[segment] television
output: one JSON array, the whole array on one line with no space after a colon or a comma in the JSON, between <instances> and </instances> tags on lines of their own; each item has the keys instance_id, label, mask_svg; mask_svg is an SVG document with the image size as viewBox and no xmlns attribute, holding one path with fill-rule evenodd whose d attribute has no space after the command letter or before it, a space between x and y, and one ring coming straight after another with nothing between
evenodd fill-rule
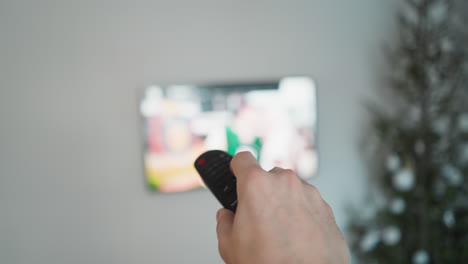
<instances>
[{"instance_id":1,"label":"television","mask_svg":"<svg viewBox=\"0 0 468 264\"><path fill-rule=\"evenodd\" d=\"M316 102L316 88L313 80L308 77L286 77L279 80L264 82L236 83L200 85L193 84L175 85L150 85L145 90L140 109L143 119L144 133L144 167L146 183L153 190L163 192L180 192L203 187L203 183L193 166L195 159L203 152L214 149L223 150L233 155L241 151L249 151L256 157L263 169L268 170L277 167L293 169L302 179L309 179L316 174L318 163L316 144L317 119Z\"/></svg>"}]
</instances>

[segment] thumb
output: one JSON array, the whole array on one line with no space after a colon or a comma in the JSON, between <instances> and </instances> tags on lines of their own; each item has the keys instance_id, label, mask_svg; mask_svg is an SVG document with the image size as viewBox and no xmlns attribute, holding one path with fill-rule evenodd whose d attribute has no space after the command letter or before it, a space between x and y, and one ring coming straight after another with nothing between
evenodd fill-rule
<instances>
[{"instance_id":1,"label":"thumb","mask_svg":"<svg viewBox=\"0 0 468 264\"><path fill-rule=\"evenodd\" d=\"M234 213L228 210L223 208L218 211L216 216L217 222L217 228L216 228L218 240L218 247L221 258L227 263L231 263L232 258L231 253L232 250L231 245L232 228L234 219Z\"/></svg>"}]
</instances>

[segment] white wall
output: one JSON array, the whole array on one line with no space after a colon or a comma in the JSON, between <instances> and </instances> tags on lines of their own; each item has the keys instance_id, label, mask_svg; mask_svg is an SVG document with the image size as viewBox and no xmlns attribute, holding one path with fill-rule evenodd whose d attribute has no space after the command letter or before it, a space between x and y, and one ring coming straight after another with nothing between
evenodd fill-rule
<instances>
[{"instance_id":1,"label":"white wall","mask_svg":"<svg viewBox=\"0 0 468 264\"><path fill-rule=\"evenodd\" d=\"M378 84L379 68L382 64L381 46L391 33L395 1L360 0L356 1L319 0L313 1L208 0L190 1L104 1L0 0L0 263L220 263L215 236L215 212L220 206L207 191L196 191L182 194L162 195L149 192L145 187L142 173L140 125L138 104L141 88L150 83L236 81L260 80L294 74L312 75L318 83L320 168L320 176L314 182L334 209L338 223L343 227L346 220L345 209L348 203L359 201L365 188L365 167L360 158L359 143L366 122L362 102Z\"/></svg>"}]
</instances>

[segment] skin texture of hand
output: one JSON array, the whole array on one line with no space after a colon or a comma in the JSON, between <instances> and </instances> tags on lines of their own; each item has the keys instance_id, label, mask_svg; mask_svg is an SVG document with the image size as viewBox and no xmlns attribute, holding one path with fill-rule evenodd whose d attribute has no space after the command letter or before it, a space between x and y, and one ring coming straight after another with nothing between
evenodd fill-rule
<instances>
[{"instance_id":1,"label":"skin texture of hand","mask_svg":"<svg viewBox=\"0 0 468 264\"><path fill-rule=\"evenodd\" d=\"M220 255L227 264L297 264L301 263L322 264L338 264L349 263L349 251L345 241L335 222L332 210L327 203L323 200L315 187L302 181L292 170L286 170L275 168L268 172L263 170L252 155L248 152L241 152L236 155L231 162L231 168L237 179L238 206L235 214L226 209L219 210L217 214L217 231Z\"/></svg>"}]
</instances>

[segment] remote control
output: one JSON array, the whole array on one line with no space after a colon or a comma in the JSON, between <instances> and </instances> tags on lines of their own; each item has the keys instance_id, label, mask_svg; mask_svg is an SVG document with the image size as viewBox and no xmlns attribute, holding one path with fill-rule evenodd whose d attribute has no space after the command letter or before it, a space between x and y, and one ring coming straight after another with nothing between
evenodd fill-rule
<instances>
[{"instance_id":1,"label":"remote control","mask_svg":"<svg viewBox=\"0 0 468 264\"><path fill-rule=\"evenodd\" d=\"M204 153L197 158L194 164L195 167L207 187L214 195L222 205L225 208L235 212L237 207L236 177L235 177L230 168L230 163L233 157L229 154L223 151L217 150L212 150Z\"/></svg>"}]
</instances>

